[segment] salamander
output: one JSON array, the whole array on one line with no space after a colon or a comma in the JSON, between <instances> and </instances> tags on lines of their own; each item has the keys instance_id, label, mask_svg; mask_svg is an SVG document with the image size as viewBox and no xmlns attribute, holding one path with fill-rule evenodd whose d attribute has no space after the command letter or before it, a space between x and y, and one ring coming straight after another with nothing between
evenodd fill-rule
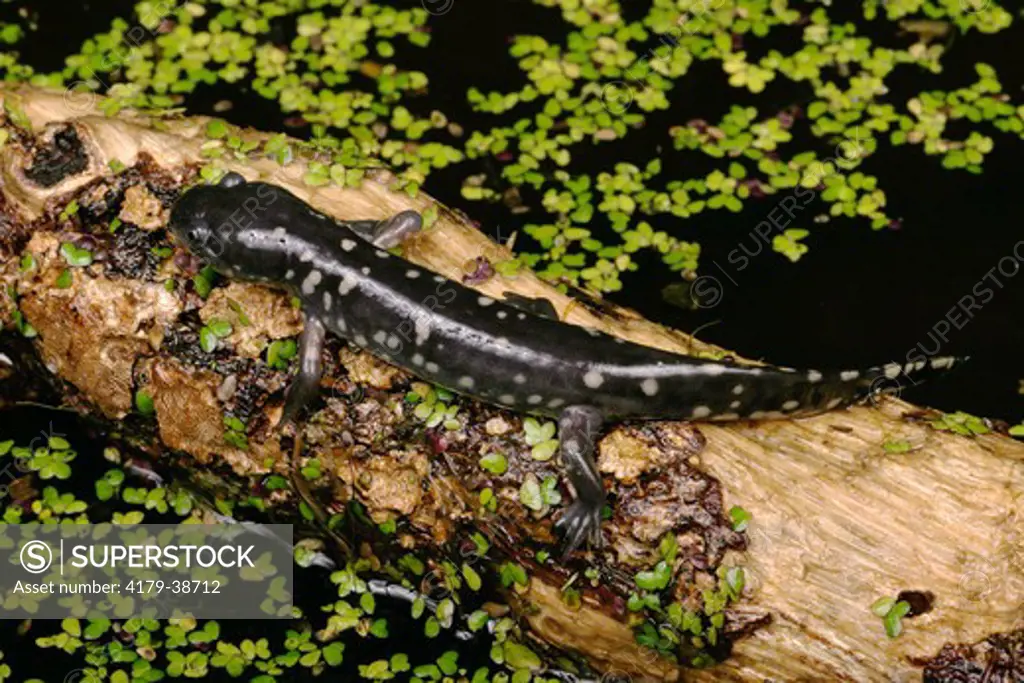
<instances>
[{"instance_id":1,"label":"salamander","mask_svg":"<svg viewBox=\"0 0 1024 683\"><path fill-rule=\"evenodd\" d=\"M420 215L409 210L382 221L340 221L319 212L283 188L228 173L217 185L200 185L186 191L172 207L170 230L190 251L228 277L280 287L301 300L304 317L296 376L286 391L281 425L293 419L318 391L322 347L328 331L426 381L488 403L557 420L561 459L576 497L559 519L567 555L587 541L600 545L600 516L606 497L595 460L595 444L608 421L655 419L717 421L791 418L835 409L865 398L880 382L895 381L903 374L951 368L956 358L934 357L858 370L823 371L748 365L680 355L634 343L557 319L516 299L497 300L388 252L423 226Z\"/></svg>"}]
</instances>

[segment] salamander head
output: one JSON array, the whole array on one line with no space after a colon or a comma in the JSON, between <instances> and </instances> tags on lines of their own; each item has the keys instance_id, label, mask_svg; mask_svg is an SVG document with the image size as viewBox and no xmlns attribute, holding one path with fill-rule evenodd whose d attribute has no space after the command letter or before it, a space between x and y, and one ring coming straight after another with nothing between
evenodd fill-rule
<instances>
[{"instance_id":1,"label":"salamander head","mask_svg":"<svg viewBox=\"0 0 1024 683\"><path fill-rule=\"evenodd\" d=\"M247 184L239 174L229 173L216 185L201 185L191 188L181 196L172 208L169 224L170 231L192 254L228 276L250 280L265 280L287 259L282 249L280 235L265 235L259 220L262 210L277 198L273 190L262 191L273 186L258 184Z\"/></svg>"},{"instance_id":2,"label":"salamander head","mask_svg":"<svg viewBox=\"0 0 1024 683\"><path fill-rule=\"evenodd\" d=\"M216 243L220 238L209 223L208 208L216 197L210 192L216 188L199 186L185 192L172 209L169 225L171 231L178 241L182 242L191 253L205 260L214 261L223 250L222 246Z\"/></svg>"}]
</instances>

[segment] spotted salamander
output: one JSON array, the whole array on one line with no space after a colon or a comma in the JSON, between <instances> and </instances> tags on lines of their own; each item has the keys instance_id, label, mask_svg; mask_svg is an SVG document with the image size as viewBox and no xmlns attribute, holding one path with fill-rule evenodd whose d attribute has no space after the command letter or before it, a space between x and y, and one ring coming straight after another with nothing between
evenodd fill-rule
<instances>
[{"instance_id":1,"label":"spotted salamander","mask_svg":"<svg viewBox=\"0 0 1024 683\"><path fill-rule=\"evenodd\" d=\"M866 369L829 372L736 364L669 353L564 322L522 304L522 297L496 300L389 253L405 237L421 229L421 216L408 210L383 221L339 221L318 212L283 188L242 178L232 172L215 185L197 186L185 192L172 209L170 225L174 235L193 253L229 277L281 287L300 299L304 315L297 374L286 393L281 424L293 419L319 389L322 344L329 331L425 380L479 400L522 412L557 418L561 458L577 497L560 518L567 555L588 540L600 544L600 514L606 498L595 460L595 444L606 421L627 419L752 420L800 416L833 409L866 397L880 383L914 371L948 369L955 359L939 357Z\"/></svg>"}]
</instances>

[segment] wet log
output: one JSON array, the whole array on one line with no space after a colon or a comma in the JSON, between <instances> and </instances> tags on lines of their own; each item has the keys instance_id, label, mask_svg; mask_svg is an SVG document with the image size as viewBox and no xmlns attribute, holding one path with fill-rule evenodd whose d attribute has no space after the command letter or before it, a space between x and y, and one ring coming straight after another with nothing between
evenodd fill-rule
<instances>
[{"instance_id":1,"label":"wet log","mask_svg":"<svg viewBox=\"0 0 1024 683\"><path fill-rule=\"evenodd\" d=\"M82 96L29 88L3 90L6 141L0 155L0 277L9 293L1 305L4 397L51 395L105 425L162 461L179 465L201 487L223 498L252 496L268 475L291 476L301 466L321 472L303 485L267 496L268 505L294 511L298 500L309 501L319 521L357 500L372 524L349 536L360 553L385 562L411 551L438 567L447 559L464 562L467 537L479 530L491 544L486 555L472 555L480 572L512 579L505 592L525 632L553 653L574 653L601 672L646 680L1020 680L1024 675L1024 446L999 433L964 436L934 427L933 414L894 398L806 419L715 426L671 422L617 425L600 442L599 463L612 504L603 549L558 563L552 524L571 492L545 483L560 476L557 458L546 459L548 433L515 414L442 394L336 339L330 341L321 398L303 428L305 446L297 463L292 461L293 434L273 432L289 372L267 362L268 345L297 336L302 320L285 295L253 285L195 280L197 265L163 232L169 205L204 166L277 183L338 218L383 218L409 208L430 216L430 228L402 245L404 257L454 279L509 258L509 252L424 193L403 192L402 181L384 169L367 170L359 186L309 185L303 179L319 153L290 142L293 159L280 164L281 139L267 150L268 134L231 128L232 135L256 143L244 154L208 132L208 118L126 112L107 118ZM480 291L496 298L508 292L551 300L562 319L675 353L717 353L721 351L608 304L567 296L526 271L469 278ZM883 596L900 597L912 605L898 638L888 638L871 604ZM669 658L644 645L643 621L686 631ZM211 352L200 347L200 330L214 320L232 324ZM659 595L664 611L635 610L638 581ZM746 531L734 531L733 507L750 514ZM727 654L724 662L703 670L687 667ZM61 253L67 243L90 254L90 260ZM153 414L139 414L139 394L152 399Z\"/></svg>"}]
</instances>

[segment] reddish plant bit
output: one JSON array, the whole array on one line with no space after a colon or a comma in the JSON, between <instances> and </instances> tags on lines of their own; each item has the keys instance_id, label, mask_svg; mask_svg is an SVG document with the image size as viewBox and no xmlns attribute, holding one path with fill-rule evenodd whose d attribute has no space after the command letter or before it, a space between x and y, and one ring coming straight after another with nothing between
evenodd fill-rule
<instances>
[{"instance_id":1,"label":"reddish plant bit","mask_svg":"<svg viewBox=\"0 0 1024 683\"><path fill-rule=\"evenodd\" d=\"M778 114L777 118L782 128L787 129L791 128L795 121L796 117L794 114L788 111L783 111Z\"/></svg>"},{"instance_id":2,"label":"reddish plant bit","mask_svg":"<svg viewBox=\"0 0 1024 683\"><path fill-rule=\"evenodd\" d=\"M258 497L262 497L264 494L266 489L265 486L266 478L261 479L253 481L250 488L252 494Z\"/></svg>"},{"instance_id":3,"label":"reddish plant bit","mask_svg":"<svg viewBox=\"0 0 1024 683\"><path fill-rule=\"evenodd\" d=\"M94 238L88 235L78 235L69 240L77 247L95 253L98 247L98 244Z\"/></svg>"},{"instance_id":4,"label":"reddish plant bit","mask_svg":"<svg viewBox=\"0 0 1024 683\"><path fill-rule=\"evenodd\" d=\"M154 485L158 486L162 483L163 479L153 468L149 462L133 457L129 457L125 463L125 468L130 473Z\"/></svg>"},{"instance_id":5,"label":"reddish plant bit","mask_svg":"<svg viewBox=\"0 0 1024 683\"><path fill-rule=\"evenodd\" d=\"M694 119L687 122L686 126L693 129L699 133L702 134L706 132L708 127L708 121L701 119Z\"/></svg>"},{"instance_id":6,"label":"reddish plant bit","mask_svg":"<svg viewBox=\"0 0 1024 683\"><path fill-rule=\"evenodd\" d=\"M765 197L766 193L764 192L762 183L757 178L748 178L740 182L749 189L751 198L760 199Z\"/></svg>"},{"instance_id":7,"label":"reddish plant bit","mask_svg":"<svg viewBox=\"0 0 1024 683\"><path fill-rule=\"evenodd\" d=\"M495 271L489 260L483 256L478 256L463 266L464 274L462 278L462 283L473 285L485 282L495 275Z\"/></svg>"},{"instance_id":8,"label":"reddish plant bit","mask_svg":"<svg viewBox=\"0 0 1024 683\"><path fill-rule=\"evenodd\" d=\"M199 260L186 251L178 249L175 253L173 258L173 262L175 266L182 270L185 275L192 275L199 271L200 267Z\"/></svg>"},{"instance_id":9,"label":"reddish plant bit","mask_svg":"<svg viewBox=\"0 0 1024 683\"><path fill-rule=\"evenodd\" d=\"M627 601L620 595L615 594L611 591L606 591L612 595L611 604L614 614L619 617L625 616L627 608Z\"/></svg>"},{"instance_id":10,"label":"reddish plant bit","mask_svg":"<svg viewBox=\"0 0 1024 683\"><path fill-rule=\"evenodd\" d=\"M471 557L477 553L477 547L475 543L472 539L467 538L460 541L459 548L460 556L464 558Z\"/></svg>"},{"instance_id":11,"label":"reddish plant bit","mask_svg":"<svg viewBox=\"0 0 1024 683\"><path fill-rule=\"evenodd\" d=\"M444 453L449 445L447 440L444 435L435 430L431 430L427 432L427 437L433 450L437 454Z\"/></svg>"}]
</instances>

